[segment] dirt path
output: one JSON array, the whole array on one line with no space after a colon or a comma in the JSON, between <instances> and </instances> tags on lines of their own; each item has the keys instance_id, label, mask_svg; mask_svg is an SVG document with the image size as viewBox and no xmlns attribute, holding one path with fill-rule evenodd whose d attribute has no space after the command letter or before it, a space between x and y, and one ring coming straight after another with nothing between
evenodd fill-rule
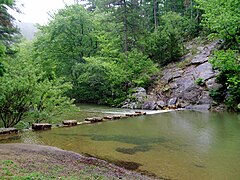
<instances>
[{"instance_id":1,"label":"dirt path","mask_svg":"<svg viewBox=\"0 0 240 180\"><path fill-rule=\"evenodd\" d=\"M89 157L85 157L79 154L73 152L67 151L62 150L54 147L38 145L23 144L19 144L0 144L0 179L12 179L21 177L21 179L64 179L145 179L151 179L151 178L134 172L128 171L124 169L111 164L105 161L94 158Z\"/></svg>"}]
</instances>

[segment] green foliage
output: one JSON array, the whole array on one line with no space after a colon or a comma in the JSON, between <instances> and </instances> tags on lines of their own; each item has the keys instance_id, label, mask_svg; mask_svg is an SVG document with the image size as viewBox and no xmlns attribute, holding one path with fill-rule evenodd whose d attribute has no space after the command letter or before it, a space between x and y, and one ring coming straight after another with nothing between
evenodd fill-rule
<instances>
[{"instance_id":1,"label":"green foliage","mask_svg":"<svg viewBox=\"0 0 240 180\"><path fill-rule=\"evenodd\" d=\"M5 51L5 46L1 44L0 45L0 77L3 76L3 75L5 71L4 64L1 62L3 61L2 58L4 57L5 53L6 49Z\"/></svg>"},{"instance_id":2,"label":"green foliage","mask_svg":"<svg viewBox=\"0 0 240 180\"><path fill-rule=\"evenodd\" d=\"M128 52L127 56L127 60L122 59L123 64L123 68L127 73L128 71L128 78L131 83L132 83L133 87L141 86L142 87L148 87L151 81L151 76L157 72L158 72L158 69L157 69L155 64L145 55L141 52L136 50L132 50L131 52Z\"/></svg>"},{"instance_id":3,"label":"green foliage","mask_svg":"<svg viewBox=\"0 0 240 180\"><path fill-rule=\"evenodd\" d=\"M230 50L224 51L225 50L221 50L216 52L215 52L214 56L210 63L212 63L214 68L218 69L220 72L220 74L218 78L221 82L225 82L225 85L229 94L227 96L226 103L230 109L237 110L237 107L240 102L240 57L238 52L237 54L237 51Z\"/></svg>"},{"instance_id":4,"label":"green foliage","mask_svg":"<svg viewBox=\"0 0 240 180\"><path fill-rule=\"evenodd\" d=\"M57 75L61 76L63 75L71 78L72 71L72 67L76 64L80 62L84 62L83 57L88 57L92 55L96 52L97 46L94 34L93 33L94 27L91 19L89 15L85 9L81 5L75 4L77 5L68 6L64 9L60 10L53 18L53 19L47 26L43 26L39 27L41 30L35 43L36 57L40 56L44 66L49 72L51 75L51 71L56 71Z\"/></svg>"},{"instance_id":5,"label":"green foliage","mask_svg":"<svg viewBox=\"0 0 240 180\"><path fill-rule=\"evenodd\" d=\"M240 20L239 22L240 16L240 1L238 0L208 0L207 2L204 0L196 0L199 4L198 8L202 9L205 13L203 15L204 18L203 25L211 30L214 35L224 40L226 45L226 49L230 47L234 49L236 49L240 50L239 48L240 38Z\"/></svg>"},{"instance_id":6,"label":"green foliage","mask_svg":"<svg viewBox=\"0 0 240 180\"><path fill-rule=\"evenodd\" d=\"M195 81L196 84L200 86L202 86L204 84L204 80L201 78L197 78Z\"/></svg>"},{"instance_id":7,"label":"green foliage","mask_svg":"<svg viewBox=\"0 0 240 180\"><path fill-rule=\"evenodd\" d=\"M16 59L9 59L3 63L6 65L6 72L3 77L0 77L0 118L3 122L5 127L12 127L22 120L22 118L28 114L34 116L34 121L39 122L46 119L60 111L64 108L70 107L72 102L62 94L71 88L71 85L68 83L64 83L62 79L54 79L50 80L45 77L45 74L40 64L32 60L29 51L28 46L22 46L22 51L18 55Z\"/></svg>"},{"instance_id":8,"label":"green foliage","mask_svg":"<svg viewBox=\"0 0 240 180\"><path fill-rule=\"evenodd\" d=\"M111 91L112 90L110 86L110 78L113 78L109 75L111 72L111 68L117 70L116 66L113 63L112 67L111 64L106 62L104 62L100 59L91 57L93 58L90 58L86 59L86 63L82 64L80 62L77 66L76 64L74 71L74 75L76 79L75 84L73 91L75 97L78 97L77 101L82 101L97 102L101 100L103 101L112 94Z\"/></svg>"},{"instance_id":9,"label":"green foliage","mask_svg":"<svg viewBox=\"0 0 240 180\"><path fill-rule=\"evenodd\" d=\"M68 96L75 98L79 102L92 102L106 104L117 105L126 98L128 89L137 86L147 87L150 83L151 77L157 70L153 62L145 55L141 52L132 48L136 45L131 46L132 51L123 52L122 40L123 36L118 34L123 25L117 21L109 21L114 18L112 13L102 12L97 9L91 13L87 12L84 8L79 5L72 5L58 12L48 26L40 27L40 33L35 43L35 57L47 73L46 75L49 79L64 76L73 84L73 89L68 92ZM135 38L128 36L128 42L132 41L137 42ZM55 73L58 76L54 77Z\"/></svg>"},{"instance_id":10,"label":"green foliage","mask_svg":"<svg viewBox=\"0 0 240 180\"><path fill-rule=\"evenodd\" d=\"M222 92L222 90L220 89L211 89L209 93L209 96L213 98L213 100L217 102L218 103L222 102L223 97Z\"/></svg>"},{"instance_id":11,"label":"green foliage","mask_svg":"<svg viewBox=\"0 0 240 180\"><path fill-rule=\"evenodd\" d=\"M8 11L9 8L18 12L19 11L16 7L15 4L15 0L1 0L0 3L0 44L5 46L6 53L8 54L12 54L15 52L13 48L12 50L12 45L13 47L14 43L19 42L19 36L18 38L19 33L18 29L14 26L14 23L13 23L15 19L14 18ZM0 53L1 55L1 51Z\"/></svg>"},{"instance_id":12,"label":"green foliage","mask_svg":"<svg viewBox=\"0 0 240 180\"><path fill-rule=\"evenodd\" d=\"M195 34L196 25L194 18L190 19L186 17L176 13L177 12L183 13L185 7L182 1L177 1L177 6L172 5L175 3L169 1L166 5L159 1L121 1L95 0L90 2L89 12L84 9L81 5L77 4L69 6L55 14L48 25L40 27L40 32L37 39L34 44L35 50L35 58L43 67L46 72L45 76L51 79L58 78L64 76L67 80L73 84L73 89L67 92L68 96L74 98L79 102L94 102L115 105L122 101L127 96L127 92L132 88L137 86L148 87L151 82L151 76L158 71L154 62L163 65L176 60L182 55L184 50L183 42ZM193 8L192 4L186 6ZM171 10L176 12L167 12ZM152 13L153 9L156 12Z\"/></svg>"},{"instance_id":13,"label":"green foliage","mask_svg":"<svg viewBox=\"0 0 240 180\"><path fill-rule=\"evenodd\" d=\"M126 98L128 89L132 87L139 86L147 87L150 83L151 75L158 71L154 63L140 52L134 51L128 53L127 60L125 54L119 55L122 57L117 59L116 58L110 59L112 58L95 57L87 58L85 63L80 63L75 66L74 75L75 79L75 83L73 91L69 93L74 95L74 97L78 97L77 101L94 102L108 104L117 105Z\"/></svg>"},{"instance_id":14,"label":"green foliage","mask_svg":"<svg viewBox=\"0 0 240 180\"><path fill-rule=\"evenodd\" d=\"M183 51L183 47L184 35L185 29L188 29L185 26L186 23L184 18L176 13L172 12L168 12L167 14L161 17L161 24L158 29L158 30L154 32L147 38L146 43L146 51L152 59L162 65L165 65L171 62L176 60L182 55Z\"/></svg>"}]
</instances>

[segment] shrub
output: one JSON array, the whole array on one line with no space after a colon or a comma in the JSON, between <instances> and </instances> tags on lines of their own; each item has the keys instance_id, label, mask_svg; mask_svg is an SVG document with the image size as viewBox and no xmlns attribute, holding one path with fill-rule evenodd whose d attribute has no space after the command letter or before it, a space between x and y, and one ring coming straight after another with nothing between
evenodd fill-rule
<instances>
[{"instance_id":1,"label":"shrub","mask_svg":"<svg viewBox=\"0 0 240 180\"><path fill-rule=\"evenodd\" d=\"M204 85L204 80L201 78L197 78L195 81L196 84L200 86Z\"/></svg>"},{"instance_id":2,"label":"shrub","mask_svg":"<svg viewBox=\"0 0 240 180\"><path fill-rule=\"evenodd\" d=\"M74 68L74 85L73 89L70 93L72 96L77 97L78 102L90 102L113 105L117 105L121 102L127 97L127 93L130 88L138 86L147 87L151 80L151 75L158 71L154 63L140 52L133 50L132 52L128 52L126 57L124 54L120 54L120 58L114 58L114 60L109 57L103 57L95 56L97 57L85 58L87 63L81 63L77 64Z\"/></svg>"},{"instance_id":3,"label":"shrub","mask_svg":"<svg viewBox=\"0 0 240 180\"><path fill-rule=\"evenodd\" d=\"M65 82L61 79L54 79L50 80L44 77L44 73L45 74L41 66L31 59L28 50L27 51L28 45L18 54L16 59L10 59L4 62L6 69L4 76L0 77L0 117L5 127L12 127L17 124L27 115L31 115L36 123L44 120L58 113L64 109L71 107L72 102L62 94L71 88L71 84Z\"/></svg>"},{"instance_id":4,"label":"shrub","mask_svg":"<svg viewBox=\"0 0 240 180\"><path fill-rule=\"evenodd\" d=\"M238 52L233 50L229 50L225 51L224 50L220 50L220 51L215 52L214 56L211 61L211 64L212 62L214 68L218 69L220 72L218 79L225 83L226 89L229 95L227 96L226 100L226 104L229 108L234 110L238 110L237 106L240 102L240 57Z\"/></svg>"},{"instance_id":5,"label":"shrub","mask_svg":"<svg viewBox=\"0 0 240 180\"><path fill-rule=\"evenodd\" d=\"M149 56L153 60L161 65L165 65L171 62L176 60L180 57L181 57L184 51L184 45L183 47L184 38L188 36L187 30L189 27L188 19L185 18L174 12L168 12L167 14L162 16L160 21L161 23L157 31L154 31L146 40L146 52Z\"/></svg>"}]
</instances>

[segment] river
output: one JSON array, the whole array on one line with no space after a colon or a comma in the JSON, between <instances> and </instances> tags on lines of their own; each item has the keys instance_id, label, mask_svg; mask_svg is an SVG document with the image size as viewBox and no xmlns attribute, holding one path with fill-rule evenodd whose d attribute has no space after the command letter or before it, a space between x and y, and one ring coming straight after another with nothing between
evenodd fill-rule
<instances>
[{"instance_id":1,"label":"river","mask_svg":"<svg viewBox=\"0 0 240 180\"><path fill-rule=\"evenodd\" d=\"M194 179L198 180L209 179L223 180L227 179L234 180L240 179L240 115L236 114L203 112L185 111L157 112L153 111L148 111L148 115L94 124L84 125L67 128L57 128L47 131L43 131L35 132L29 131L22 133L21 138L0 142L1 143L17 142L39 144L54 146L79 153L96 157L106 160L133 170L139 171L146 174L171 179ZM80 105L82 112L73 115L80 121L85 117L107 114L111 113L118 114L129 112L129 110L117 109L99 106Z\"/></svg>"}]
</instances>

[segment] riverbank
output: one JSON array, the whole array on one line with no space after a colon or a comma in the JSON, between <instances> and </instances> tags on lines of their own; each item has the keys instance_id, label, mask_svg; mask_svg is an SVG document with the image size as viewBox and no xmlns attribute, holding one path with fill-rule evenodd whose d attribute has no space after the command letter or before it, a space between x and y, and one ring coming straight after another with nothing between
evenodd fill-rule
<instances>
[{"instance_id":1,"label":"riverbank","mask_svg":"<svg viewBox=\"0 0 240 180\"><path fill-rule=\"evenodd\" d=\"M90 157L85 157L79 154L69 151L65 151L54 147L38 145L26 144L14 143L16 144L0 144L0 179L24 178L29 179L35 178L40 179L145 179L153 179L134 172L132 172L98 159Z\"/></svg>"}]
</instances>

